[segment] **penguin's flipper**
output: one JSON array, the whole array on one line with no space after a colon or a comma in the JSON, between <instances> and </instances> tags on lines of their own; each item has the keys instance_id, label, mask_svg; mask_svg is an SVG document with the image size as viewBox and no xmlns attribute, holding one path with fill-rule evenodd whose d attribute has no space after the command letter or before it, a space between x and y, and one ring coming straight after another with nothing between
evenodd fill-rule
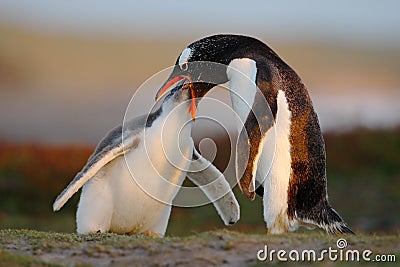
<instances>
[{"instance_id":1,"label":"penguin's flipper","mask_svg":"<svg viewBox=\"0 0 400 267\"><path fill-rule=\"evenodd\" d=\"M237 222L240 217L240 208L238 202L235 197L228 182L226 180L223 174L210 162L206 159L194 148L193 151L193 160L189 170L187 173L187 177L196 185L200 187L205 194L212 202L220 216L226 225L231 225Z\"/></svg>"},{"instance_id":2,"label":"penguin's flipper","mask_svg":"<svg viewBox=\"0 0 400 267\"><path fill-rule=\"evenodd\" d=\"M265 106L268 104L260 91L257 91L251 112L250 111L238 138L236 150L236 173L239 179L239 186L242 191L250 200L254 200L256 192L256 184L255 184L258 161L263 149L265 138L264 138L273 125L274 119L270 109Z\"/></svg>"},{"instance_id":3,"label":"penguin's flipper","mask_svg":"<svg viewBox=\"0 0 400 267\"><path fill-rule=\"evenodd\" d=\"M84 167L57 198L53 204L53 211L57 211L62 208L64 204L68 201L71 196L75 193L105 165L116 158L131 150L136 148L140 144L140 139L136 133L129 136L125 136L124 140L122 141L121 131L122 127L120 126L110 132L100 143L95 151L89 159L87 164Z\"/></svg>"}]
</instances>

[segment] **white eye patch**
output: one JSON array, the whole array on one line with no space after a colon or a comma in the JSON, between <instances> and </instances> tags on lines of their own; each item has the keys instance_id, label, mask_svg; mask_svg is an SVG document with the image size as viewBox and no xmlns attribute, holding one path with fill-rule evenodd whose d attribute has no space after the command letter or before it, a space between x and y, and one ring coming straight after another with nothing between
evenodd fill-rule
<instances>
[{"instance_id":1,"label":"white eye patch","mask_svg":"<svg viewBox=\"0 0 400 267\"><path fill-rule=\"evenodd\" d=\"M178 63L181 70L186 70L188 67L187 63L190 58L192 54L192 49L190 48L185 48L182 52L179 58Z\"/></svg>"}]
</instances>

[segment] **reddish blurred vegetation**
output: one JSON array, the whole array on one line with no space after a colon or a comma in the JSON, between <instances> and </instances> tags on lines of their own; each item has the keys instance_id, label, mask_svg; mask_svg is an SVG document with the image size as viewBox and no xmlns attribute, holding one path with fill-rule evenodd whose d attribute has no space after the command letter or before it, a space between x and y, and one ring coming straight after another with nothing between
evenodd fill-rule
<instances>
[{"instance_id":1,"label":"reddish blurred vegetation","mask_svg":"<svg viewBox=\"0 0 400 267\"><path fill-rule=\"evenodd\" d=\"M330 133L325 135L328 166L328 189L330 202L355 230L395 232L400 229L400 194L398 190L400 186L400 127L389 131L360 129L347 133ZM2 142L0 146L0 228L28 227L43 230L74 231L74 214L79 195L74 196L60 212L55 214L50 209L55 198L72 179L79 170L83 167L94 148L89 146L54 146L31 144L11 144ZM167 233L179 235L187 234L193 231L200 231L224 227L215 210L211 205L191 209L174 207ZM263 232L262 203L260 197L250 203L236 187L236 194L241 206L241 221L232 229L250 232ZM217 158L217 165L224 166L224 159ZM219 145L224 140L215 140Z\"/></svg>"},{"instance_id":2,"label":"reddish blurred vegetation","mask_svg":"<svg viewBox=\"0 0 400 267\"><path fill-rule=\"evenodd\" d=\"M51 198L56 196L82 167L93 150L93 147L73 146L45 146L34 144L18 144L0 143L0 185L2 204L0 207L0 212L18 212L37 213L42 211L43 205L33 205L45 201L49 201L47 204L51 207ZM10 203L10 201L16 201L16 203Z\"/></svg>"}]
</instances>

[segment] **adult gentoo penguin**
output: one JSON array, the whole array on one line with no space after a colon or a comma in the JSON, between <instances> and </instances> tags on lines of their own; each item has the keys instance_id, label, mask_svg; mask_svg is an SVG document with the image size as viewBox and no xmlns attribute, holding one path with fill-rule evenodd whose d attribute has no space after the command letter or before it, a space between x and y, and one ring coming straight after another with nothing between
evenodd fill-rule
<instances>
[{"instance_id":1,"label":"adult gentoo penguin","mask_svg":"<svg viewBox=\"0 0 400 267\"><path fill-rule=\"evenodd\" d=\"M252 37L237 35L214 35L199 40L186 47L179 56L174 69L163 87L168 87L170 83L177 81L181 75L190 77L198 83L190 83L196 97L202 97L217 84L229 82L233 108L244 121L244 126L239 138L236 164L243 168L243 175L239 174L239 184L243 192L253 201L256 193L263 197L264 217L269 233L276 234L295 230L301 225L309 226L316 225L330 233L352 233L344 221L328 202L326 168L325 146L317 116L306 88L297 74L270 48L264 43ZM257 119L254 110L258 108L263 101L269 106L273 116L266 113ZM275 154L271 155L270 146L272 131L275 131ZM223 64L222 71L219 64L214 71L211 63ZM273 156L272 167L265 163ZM245 147L249 150L248 154L241 152ZM242 138L245 131L249 137ZM249 155L248 160L242 154ZM256 185L260 185L256 190Z\"/></svg>"},{"instance_id":2,"label":"adult gentoo penguin","mask_svg":"<svg viewBox=\"0 0 400 267\"><path fill-rule=\"evenodd\" d=\"M82 186L82 191L77 211L77 232L82 234L92 232L107 232L136 234L140 233L164 237L171 210L171 203L187 175L196 185L212 184L212 186L201 187L205 194L210 198L226 225L234 224L239 218L239 205L229 185L217 168L199 154L194 147L191 137L192 119L190 112L194 118L196 107L191 99L192 92L181 82L170 91L164 99L159 109L149 114L132 119L125 127L119 126L110 131L106 137L101 141L83 169L57 198L53 205L54 212L59 210L74 193Z\"/></svg>"}]
</instances>

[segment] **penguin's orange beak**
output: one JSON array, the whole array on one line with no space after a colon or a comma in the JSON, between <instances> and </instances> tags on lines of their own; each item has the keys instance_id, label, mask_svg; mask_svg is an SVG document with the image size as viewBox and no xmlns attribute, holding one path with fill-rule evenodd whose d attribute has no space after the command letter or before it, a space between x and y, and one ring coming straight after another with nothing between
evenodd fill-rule
<instances>
[{"instance_id":1,"label":"penguin's orange beak","mask_svg":"<svg viewBox=\"0 0 400 267\"><path fill-rule=\"evenodd\" d=\"M196 98L192 87L193 87L192 83L190 83L186 85L182 88L185 89L186 87L190 90L191 96L191 102L188 111L189 115L191 112L192 116L192 120L195 121L197 111L196 107L195 98Z\"/></svg>"},{"instance_id":2,"label":"penguin's orange beak","mask_svg":"<svg viewBox=\"0 0 400 267\"><path fill-rule=\"evenodd\" d=\"M180 75L173 78L166 83L164 85L157 93L156 96L156 101L174 84L184 79L188 81L189 83L190 84L186 84L181 88L184 89L189 89L191 94L191 103L188 110L188 113L191 113L193 121L195 120L197 111L195 103L195 95L192 88L192 81L190 77L185 75Z\"/></svg>"}]
</instances>

